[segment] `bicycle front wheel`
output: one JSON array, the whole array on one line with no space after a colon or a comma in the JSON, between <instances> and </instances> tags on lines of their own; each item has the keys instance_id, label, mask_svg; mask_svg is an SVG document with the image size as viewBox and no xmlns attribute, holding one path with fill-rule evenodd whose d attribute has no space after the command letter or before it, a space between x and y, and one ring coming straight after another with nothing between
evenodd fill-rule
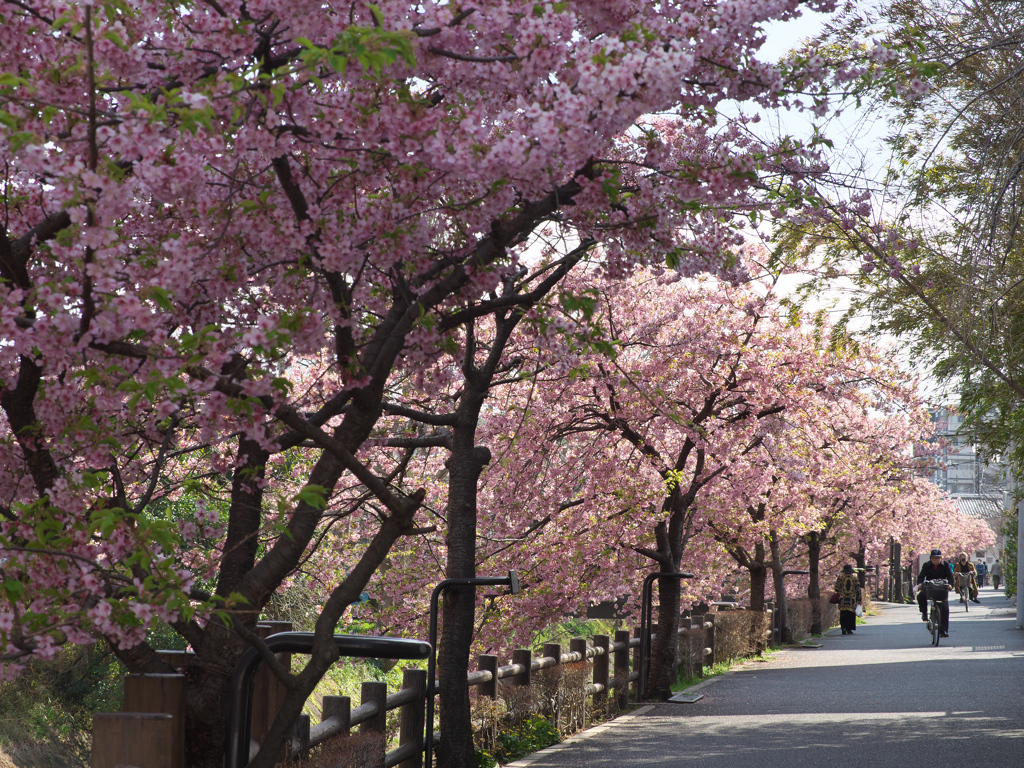
<instances>
[{"instance_id":1,"label":"bicycle front wheel","mask_svg":"<svg viewBox=\"0 0 1024 768\"><path fill-rule=\"evenodd\" d=\"M931 602L930 620L932 636L932 646L939 646L940 635L941 613L936 601Z\"/></svg>"}]
</instances>

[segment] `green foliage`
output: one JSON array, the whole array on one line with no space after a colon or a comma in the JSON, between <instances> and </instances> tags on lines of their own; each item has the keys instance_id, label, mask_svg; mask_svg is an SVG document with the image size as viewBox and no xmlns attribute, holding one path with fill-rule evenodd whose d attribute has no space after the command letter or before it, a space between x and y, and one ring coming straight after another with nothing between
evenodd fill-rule
<instances>
[{"instance_id":1,"label":"green foliage","mask_svg":"<svg viewBox=\"0 0 1024 768\"><path fill-rule=\"evenodd\" d=\"M310 68L325 67L344 75L348 65L354 62L361 66L364 72L380 79L384 69L400 61L408 65L416 64L409 31L390 31L377 27L366 28L353 25L346 28L330 48L321 47L304 38L296 38L304 48L303 63ZM379 23L379 10L371 4L371 11Z\"/></svg>"},{"instance_id":2,"label":"green foliage","mask_svg":"<svg viewBox=\"0 0 1024 768\"><path fill-rule=\"evenodd\" d=\"M476 751L478 766L482 768L490 768L513 761L560 742L561 737L556 728L541 715L535 714L525 719L520 727L503 729L498 734L498 746L493 754L480 749Z\"/></svg>"},{"instance_id":3,"label":"green foliage","mask_svg":"<svg viewBox=\"0 0 1024 768\"><path fill-rule=\"evenodd\" d=\"M378 659L344 659L328 670L304 705L304 713L310 715L314 723L319 722L322 714L321 707L323 697L331 695L348 696L353 702L353 706L357 706L360 700L362 682L367 681L383 682L387 684L389 693L398 690L402 686L403 669L408 668L426 668L426 661L403 661L399 663L394 660ZM397 719L393 722L389 719L389 736L397 734ZM397 710L388 714L398 718Z\"/></svg>"},{"instance_id":4,"label":"green foliage","mask_svg":"<svg viewBox=\"0 0 1024 768\"><path fill-rule=\"evenodd\" d=\"M1006 596L1015 596L1017 591L1017 559L1018 537L1018 515L1016 507L1008 516L1000 532L1005 538L1005 544L1003 552L1003 574Z\"/></svg>"},{"instance_id":5,"label":"green foliage","mask_svg":"<svg viewBox=\"0 0 1024 768\"><path fill-rule=\"evenodd\" d=\"M38 661L30 663L18 678L0 684L0 748L17 758L16 752L29 750L32 754L31 765L88 766L88 740L94 712L119 711L122 703L122 681L125 669L104 643L90 646L67 646L51 661Z\"/></svg>"},{"instance_id":6,"label":"green foliage","mask_svg":"<svg viewBox=\"0 0 1024 768\"><path fill-rule=\"evenodd\" d=\"M158 650L187 650L187 642L172 627L161 620L157 619L152 624L147 633L146 643L152 648Z\"/></svg>"},{"instance_id":7,"label":"green foliage","mask_svg":"<svg viewBox=\"0 0 1024 768\"><path fill-rule=\"evenodd\" d=\"M613 635L615 630L618 626L613 622L602 620L574 617L558 623L550 625L535 635L533 639L533 646L539 646L545 643L554 642L565 644L573 637L584 637L599 634Z\"/></svg>"}]
</instances>

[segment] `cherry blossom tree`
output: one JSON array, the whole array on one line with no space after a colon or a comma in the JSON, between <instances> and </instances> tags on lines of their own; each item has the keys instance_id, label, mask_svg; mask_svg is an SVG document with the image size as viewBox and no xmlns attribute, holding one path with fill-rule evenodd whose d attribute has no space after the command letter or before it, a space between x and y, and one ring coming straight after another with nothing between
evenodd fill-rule
<instances>
[{"instance_id":1,"label":"cherry blossom tree","mask_svg":"<svg viewBox=\"0 0 1024 768\"><path fill-rule=\"evenodd\" d=\"M832 338L818 318L802 318L749 288L732 288L706 280L677 285L648 273L624 283L595 284L586 277L569 278L554 322L523 326L507 350L515 357L531 347L539 352L528 375L518 369L492 392L476 434L490 448L491 460L481 476L476 552L477 567L493 573L516 567L527 590L520 597L478 596L475 635L482 650L495 651L530 642L535 627L584 612L590 604L613 600L625 611L635 610L640 584L660 546L658 531L675 512L665 508L679 484L694 492L693 502L678 516L689 515L690 530L676 568L696 571L697 579L683 583L679 600L694 603L716 597L737 563L755 571L750 601L762 607L769 571L780 606L784 601L782 568L818 566L822 544L829 578L840 568L842 550L903 535L919 504L940 499L938 489L918 486L911 444L928 433L928 419L907 378L886 355ZM370 586L386 606L376 616L393 627L422 626L423 597L446 571L446 539L424 532L425 545L394 553L388 573ZM427 501L442 522L445 516L445 451L429 448L419 457L414 484L430 488ZM657 460L685 442L698 426L705 457L704 476L666 470ZM733 409L699 422L679 416L713 393L720 366L733 383ZM766 414L753 427L730 417L753 405L757 396ZM566 306L579 307L589 294L591 321L584 330ZM430 375L460 390L466 385L453 370L440 368ZM764 392L785 409L767 409ZM613 355L597 339L615 344ZM392 452L402 443L390 438ZM815 555L808 540L817 537Z\"/></svg>"},{"instance_id":2,"label":"cherry blossom tree","mask_svg":"<svg viewBox=\"0 0 1024 768\"><path fill-rule=\"evenodd\" d=\"M330 634L397 542L431 524L421 510L428 489L403 487L364 450L388 414L405 417L394 397L401 379L435 363L477 319L524 313L581 261L593 259L611 276L654 262L680 275L741 273L728 247L739 237L730 212L751 210L770 170L806 171L816 159L797 144L758 145L739 122L718 126L715 107L727 99L777 106L820 80L822 61L798 57L779 67L756 60L764 20L796 17L797 0L537 5L531 2L324 4L208 0L199 4L42 0L3 3L0 31L0 143L5 231L0 240L0 465L2 580L0 646L8 675L27 659L50 657L62 643L107 638L132 671L165 670L143 637L154 616L170 623L198 654L187 675L189 765L218 765L223 745L225 688L233 663L250 643L290 691L253 765L272 765L308 693L337 656ZM336 556L344 577L325 594L308 663L296 674L281 668L252 631L268 599L329 540L323 530L340 522L359 531ZM470 484L483 459L473 442L470 414L484 394L465 410L463 457L452 460ZM806 181L793 176L784 191L778 198L798 201ZM452 498L471 517L473 498Z\"/></svg>"},{"instance_id":3,"label":"cherry blossom tree","mask_svg":"<svg viewBox=\"0 0 1024 768\"><path fill-rule=\"evenodd\" d=\"M823 463L813 448L834 437L829 417L838 401L865 408L870 399L856 383L894 375L883 360L831 346L826 329L792 315L769 296L711 281L675 282L648 273L632 281L594 285L586 278L570 278L564 287L589 286L593 296L589 332L601 329L616 354L581 346L552 355L543 369L499 395L480 429L494 456L482 479L478 561L519 567L529 595L516 601L516 613L552 619L585 608L588 602L636 595L644 574L643 559L655 560L659 571L676 572L685 564L700 577L683 588L676 579L659 585L659 634L652 669L670 666L680 601L683 591L695 602L713 595L722 583L729 555L803 533L818 522L808 489ZM422 559L405 563L408 572L429 583L433 569ZM485 610L506 638L516 636L516 628ZM726 531L743 533L732 550L721 546ZM533 326L526 344L546 348ZM751 521L748 510L760 508L760 518ZM756 599L763 602L764 570ZM414 580L407 596L426 585ZM794 435L805 435L799 451Z\"/></svg>"}]
</instances>

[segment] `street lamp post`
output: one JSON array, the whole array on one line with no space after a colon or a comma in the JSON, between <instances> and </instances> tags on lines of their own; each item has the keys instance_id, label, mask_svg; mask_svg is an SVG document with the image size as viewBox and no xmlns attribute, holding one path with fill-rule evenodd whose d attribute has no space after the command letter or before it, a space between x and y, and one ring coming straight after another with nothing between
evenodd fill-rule
<instances>
[{"instance_id":1,"label":"street lamp post","mask_svg":"<svg viewBox=\"0 0 1024 768\"><path fill-rule=\"evenodd\" d=\"M433 736L433 715L435 691L437 622L438 602L442 592L451 586L468 586L505 585L509 586L511 595L519 594L520 589L517 571L511 569L506 577L473 577L444 579L437 584L431 595L429 621L429 642L431 650L428 660L426 710L425 760L426 768L432 766Z\"/></svg>"},{"instance_id":2,"label":"street lamp post","mask_svg":"<svg viewBox=\"0 0 1024 768\"><path fill-rule=\"evenodd\" d=\"M694 574L686 572L664 572L649 574L643 581L641 603L641 618L639 656L638 700L642 700L646 686L646 664L649 653L651 625L652 621L653 585L654 580L660 578L669 578L680 579L693 578Z\"/></svg>"}]
</instances>

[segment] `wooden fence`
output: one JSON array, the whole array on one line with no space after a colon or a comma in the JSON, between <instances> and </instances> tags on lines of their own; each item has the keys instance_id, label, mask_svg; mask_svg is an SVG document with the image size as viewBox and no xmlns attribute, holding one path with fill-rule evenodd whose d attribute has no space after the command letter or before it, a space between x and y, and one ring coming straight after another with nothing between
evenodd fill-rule
<instances>
[{"instance_id":1,"label":"wooden fence","mask_svg":"<svg viewBox=\"0 0 1024 768\"><path fill-rule=\"evenodd\" d=\"M132 766L139 768L184 768L184 673L194 654L182 651L160 651L161 655L179 674L129 674L125 680L124 712L94 714L92 768ZM311 748L352 732L385 734L387 712L399 710L398 747L380 755L367 768L424 768L426 671L406 668L400 690L389 694L384 682L362 682L360 705L353 708L349 696L323 696L321 723L311 725L308 714L298 718L282 763L300 761ZM613 637L602 635L571 639L566 653L557 642L544 645L538 657L529 649L514 649L510 664L500 665L498 656L480 655L478 669L467 674L467 687L476 688L478 697L497 698L499 681L506 680L511 687L530 687L539 672L581 662L588 662L590 682L582 686L582 696L593 698L595 707L606 712L612 701L620 708L627 706L632 688L634 701L639 673L640 629L617 631ZM723 660L720 656L727 644L716 640L716 627L732 616L712 613L681 619L676 666L695 663L698 668ZM263 666L255 678L250 758L256 754L284 695L284 686ZM768 616L748 624L760 638L754 637L748 647L753 652L771 641L771 622ZM288 622L268 622L257 627L262 636L292 629ZM277 655L286 669L291 662L287 654ZM550 702L540 702L541 709L550 708ZM435 746L442 736L434 733Z\"/></svg>"}]
</instances>

